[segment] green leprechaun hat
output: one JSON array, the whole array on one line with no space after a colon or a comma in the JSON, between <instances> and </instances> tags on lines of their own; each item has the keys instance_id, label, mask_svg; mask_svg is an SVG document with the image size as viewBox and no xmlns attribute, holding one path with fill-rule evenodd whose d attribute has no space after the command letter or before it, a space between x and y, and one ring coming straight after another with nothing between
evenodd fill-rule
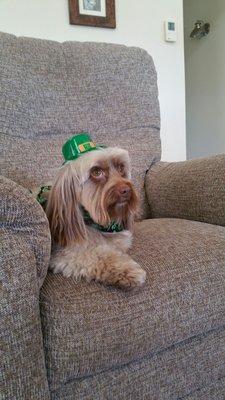
<instances>
[{"instance_id":1,"label":"green leprechaun hat","mask_svg":"<svg viewBox=\"0 0 225 400\"><path fill-rule=\"evenodd\" d=\"M62 148L62 152L65 160L65 162L77 159L79 157L87 152L94 151L92 150L97 150L103 147L95 144L88 133L81 133L73 136L66 141Z\"/></svg>"}]
</instances>

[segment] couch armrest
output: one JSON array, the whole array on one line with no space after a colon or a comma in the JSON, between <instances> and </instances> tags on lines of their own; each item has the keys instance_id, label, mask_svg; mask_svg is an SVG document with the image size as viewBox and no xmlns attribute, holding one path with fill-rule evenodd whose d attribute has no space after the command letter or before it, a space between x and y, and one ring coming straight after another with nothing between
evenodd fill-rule
<instances>
[{"instance_id":1,"label":"couch armrest","mask_svg":"<svg viewBox=\"0 0 225 400\"><path fill-rule=\"evenodd\" d=\"M0 227L1 291L1 325L0 332L3 355L1 361L3 368L3 399L21 399L25 400L38 399L44 400L49 398L49 391L47 381L41 329L39 303L39 291L47 272L50 254L50 237L48 222L42 209L28 191L15 183L3 177L0 177L0 191L1 195L0 210Z\"/></svg>"},{"instance_id":2,"label":"couch armrest","mask_svg":"<svg viewBox=\"0 0 225 400\"><path fill-rule=\"evenodd\" d=\"M217 225L225 226L225 155L212 156L214 157L203 158L182 162L171 163L163 162L154 165L148 172L146 176L146 192L151 210L151 216L154 218L166 218L166 217L186 219L200 221Z\"/></svg>"}]
</instances>

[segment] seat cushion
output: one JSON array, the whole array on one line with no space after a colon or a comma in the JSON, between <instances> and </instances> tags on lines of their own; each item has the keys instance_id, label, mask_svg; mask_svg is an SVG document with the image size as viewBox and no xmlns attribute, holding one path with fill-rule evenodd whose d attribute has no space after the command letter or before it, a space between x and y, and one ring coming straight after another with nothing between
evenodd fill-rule
<instances>
[{"instance_id":1,"label":"seat cushion","mask_svg":"<svg viewBox=\"0 0 225 400\"><path fill-rule=\"evenodd\" d=\"M83 400L123 400L127 399L132 400L194 400L225 400L225 380L224 376L225 360L225 329L213 331L204 336L200 335L176 345L176 350L173 345L164 351L149 354L143 358L116 368L112 368L77 380L71 380L54 391L51 392L51 400L72 400L76 399Z\"/></svg>"},{"instance_id":2,"label":"seat cushion","mask_svg":"<svg viewBox=\"0 0 225 400\"><path fill-rule=\"evenodd\" d=\"M108 288L96 283L77 283L72 279L67 279L60 275L48 274L41 292L41 310L48 376L51 389L56 391L63 383L76 379L85 377L139 360L152 353L164 351L174 345L221 328L225 323L225 228L202 223L176 219L146 220L136 224L134 242L131 254L147 271L147 281L145 286L138 291L126 293L114 288Z\"/></svg>"}]
</instances>

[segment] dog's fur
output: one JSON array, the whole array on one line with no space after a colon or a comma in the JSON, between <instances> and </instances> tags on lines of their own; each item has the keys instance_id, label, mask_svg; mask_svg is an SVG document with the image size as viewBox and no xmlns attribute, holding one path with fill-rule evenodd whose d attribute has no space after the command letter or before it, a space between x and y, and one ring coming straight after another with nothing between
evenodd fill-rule
<instances>
[{"instance_id":1,"label":"dog's fur","mask_svg":"<svg viewBox=\"0 0 225 400\"><path fill-rule=\"evenodd\" d=\"M127 289L142 285L145 280L146 272L126 253L131 244L133 220L137 207L138 201L136 192L130 180L130 163L127 151L117 148L102 148L84 154L77 159L66 164L60 169L52 185L48 200L46 211L49 221L54 244L50 264L50 268L56 273L60 272L67 277L84 278L88 281L94 280L109 285L115 285L121 288ZM116 221L126 228L121 232L104 233L84 223L82 207L87 210L94 222L105 227L112 221Z\"/></svg>"}]
</instances>

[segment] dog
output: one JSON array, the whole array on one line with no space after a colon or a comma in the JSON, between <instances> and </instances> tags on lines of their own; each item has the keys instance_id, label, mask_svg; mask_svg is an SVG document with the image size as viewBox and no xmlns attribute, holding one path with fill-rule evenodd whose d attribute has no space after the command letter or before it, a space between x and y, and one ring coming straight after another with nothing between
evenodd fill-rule
<instances>
[{"instance_id":1,"label":"dog","mask_svg":"<svg viewBox=\"0 0 225 400\"><path fill-rule=\"evenodd\" d=\"M101 148L86 153L74 160L70 160L60 168L52 184L47 203L46 212L49 222L52 238L54 243L50 263L50 269L55 273L61 273L66 277L73 277L77 280L83 278L89 282L93 280L106 285L111 285L127 290L144 285L147 273L126 253L131 245L134 216L138 206L138 197L131 180L129 155L127 151L117 147L109 147Z\"/></svg>"}]
</instances>

